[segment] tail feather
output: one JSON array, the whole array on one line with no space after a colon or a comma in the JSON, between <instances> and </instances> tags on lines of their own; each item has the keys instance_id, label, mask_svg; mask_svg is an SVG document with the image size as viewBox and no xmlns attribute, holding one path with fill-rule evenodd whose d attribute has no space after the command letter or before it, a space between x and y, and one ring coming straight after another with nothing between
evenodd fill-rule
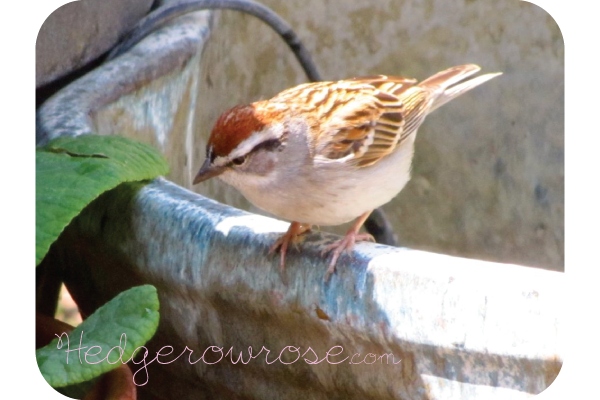
<instances>
[{"instance_id":1,"label":"tail feather","mask_svg":"<svg viewBox=\"0 0 600 400\"><path fill-rule=\"evenodd\" d=\"M429 111L431 112L457 97L491 79L503 73L491 73L483 75L466 80L465 79L480 71L480 67L473 64L468 64L450 68L440 72L425 80L419 83L419 87L425 87L439 91L439 94L433 103Z\"/></svg>"}]
</instances>

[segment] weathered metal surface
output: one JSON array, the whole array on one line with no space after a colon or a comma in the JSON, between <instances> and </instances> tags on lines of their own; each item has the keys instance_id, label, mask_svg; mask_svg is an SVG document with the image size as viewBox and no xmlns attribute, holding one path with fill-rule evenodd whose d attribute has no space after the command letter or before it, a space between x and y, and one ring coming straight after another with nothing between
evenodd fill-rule
<instances>
[{"instance_id":1,"label":"weathered metal surface","mask_svg":"<svg viewBox=\"0 0 600 400\"><path fill-rule=\"evenodd\" d=\"M158 287L161 304L161 326L147 361L151 360L161 346L174 345L172 360L188 346L197 361L209 346L222 346L224 354L233 345L235 360L242 351L247 362L249 345L258 353L263 346L271 351L269 361L275 360L286 346L299 347L302 355L310 346L321 360L333 346L342 346L343 353L328 360L343 363L308 365L303 359L316 360L310 352L291 365L264 363L265 353L245 365L233 365L227 357L213 365L188 363L189 352L172 364L151 367L147 389L167 396L172 385L187 388L177 395L192 399L199 391L222 396L230 392L256 399L341 397L348 398L457 399L522 398L541 392L554 380L561 367L560 323L559 316L563 274L507 264L498 264L365 243L358 244L353 254L341 258L338 270L327 285L322 281L327 264L319 253L335 236L321 233L310 234L301 246L301 253L291 251L286 269L287 287L278 271L278 258L267 255L269 247L288 226L283 222L237 210L189 192L161 178L146 186L128 185L101 197L68 229L52 256L61 258L66 282L75 299L90 311L130 285L150 283ZM298 355L287 350L283 362L292 362ZM140 384L146 379L143 370L136 378Z\"/></svg>"}]
</instances>

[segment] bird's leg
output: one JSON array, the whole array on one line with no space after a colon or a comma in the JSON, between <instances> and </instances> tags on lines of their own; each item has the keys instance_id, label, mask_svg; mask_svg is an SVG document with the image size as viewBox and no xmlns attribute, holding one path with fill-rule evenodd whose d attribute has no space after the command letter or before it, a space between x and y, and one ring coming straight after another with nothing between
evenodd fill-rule
<instances>
[{"instance_id":1,"label":"bird's leg","mask_svg":"<svg viewBox=\"0 0 600 400\"><path fill-rule=\"evenodd\" d=\"M327 253L333 251L333 256L325 276L325 282L329 281L329 277L335 272L335 266L339 257L345 249L346 250L351 251L353 248L356 241L375 241L372 235L365 233L359 234L358 232L372 211L369 211L360 216L346 234L344 238L328 246L322 251L322 255Z\"/></svg>"},{"instance_id":2,"label":"bird's leg","mask_svg":"<svg viewBox=\"0 0 600 400\"><path fill-rule=\"evenodd\" d=\"M287 232L275 242L273 246L269 249L269 254L274 254L280 247L280 269L283 274L285 267L285 256L290 243L296 245L298 241L298 236L306 232L310 231L311 226L307 224L302 224L298 222L292 222Z\"/></svg>"}]
</instances>

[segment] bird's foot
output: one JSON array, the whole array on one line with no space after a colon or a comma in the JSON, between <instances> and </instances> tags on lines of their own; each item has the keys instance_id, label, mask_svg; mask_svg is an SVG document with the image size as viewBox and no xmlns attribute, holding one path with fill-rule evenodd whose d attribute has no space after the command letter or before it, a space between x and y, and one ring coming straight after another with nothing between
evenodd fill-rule
<instances>
[{"instance_id":1,"label":"bird's foot","mask_svg":"<svg viewBox=\"0 0 600 400\"><path fill-rule=\"evenodd\" d=\"M293 244L298 251L297 245L303 238L299 236L311 230L311 226L306 224L302 224L297 222L292 222L287 232L278 239L271 247L269 251L269 256L280 250L280 270L283 275L285 268L285 257L290 244Z\"/></svg>"},{"instance_id":2,"label":"bird's foot","mask_svg":"<svg viewBox=\"0 0 600 400\"><path fill-rule=\"evenodd\" d=\"M371 211L364 213L357 219L344 238L328 246L323 250L322 255L324 255L329 252L333 251L333 256L323 281L328 282L329 278L335 271L335 267L338 259L342 252L346 250L351 251L353 248L356 241L370 241L375 242L375 241L372 235L365 233L358 233L361 227L369 216Z\"/></svg>"},{"instance_id":3,"label":"bird's foot","mask_svg":"<svg viewBox=\"0 0 600 400\"><path fill-rule=\"evenodd\" d=\"M325 254L333 251L333 255L324 279L326 283L335 271L335 266L340 255L346 250L349 252L352 251L354 246L357 241L370 241L375 242L373 236L367 233L359 233L352 229L350 229L344 238L328 246L322 251L322 255L326 255Z\"/></svg>"}]
</instances>

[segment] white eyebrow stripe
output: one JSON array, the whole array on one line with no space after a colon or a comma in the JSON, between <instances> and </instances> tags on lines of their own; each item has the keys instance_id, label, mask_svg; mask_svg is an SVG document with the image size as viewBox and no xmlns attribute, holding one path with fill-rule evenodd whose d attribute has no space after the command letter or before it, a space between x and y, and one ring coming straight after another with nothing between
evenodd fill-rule
<instances>
[{"instance_id":1,"label":"white eyebrow stripe","mask_svg":"<svg viewBox=\"0 0 600 400\"><path fill-rule=\"evenodd\" d=\"M282 137L284 130L283 123L279 123L274 125L269 128L265 128L260 131L255 132L242 142L230 153L229 157L225 157L229 160L232 160L238 157L244 156L254 149L257 145L271 139L278 139Z\"/></svg>"}]
</instances>

